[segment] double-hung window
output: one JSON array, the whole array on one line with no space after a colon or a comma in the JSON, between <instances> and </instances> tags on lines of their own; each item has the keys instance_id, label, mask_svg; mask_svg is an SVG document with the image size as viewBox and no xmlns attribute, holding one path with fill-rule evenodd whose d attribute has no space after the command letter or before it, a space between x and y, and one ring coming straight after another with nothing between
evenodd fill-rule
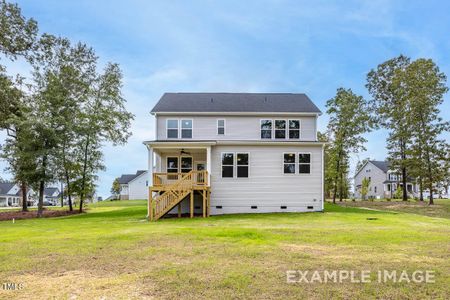
<instances>
[{"instance_id":1,"label":"double-hung window","mask_svg":"<svg viewBox=\"0 0 450 300\"><path fill-rule=\"evenodd\" d=\"M286 120L275 120L275 138L278 139L285 139L286 137Z\"/></svg>"},{"instance_id":2,"label":"double-hung window","mask_svg":"<svg viewBox=\"0 0 450 300\"><path fill-rule=\"evenodd\" d=\"M225 178L249 178L249 153L236 153L232 152L230 153L222 153L222 177Z\"/></svg>"},{"instance_id":3,"label":"double-hung window","mask_svg":"<svg viewBox=\"0 0 450 300\"><path fill-rule=\"evenodd\" d=\"M179 129L178 124L178 120L174 119L170 119L168 120L167 121L167 138L174 138L174 139L178 138L178 131Z\"/></svg>"},{"instance_id":4,"label":"double-hung window","mask_svg":"<svg viewBox=\"0 0 450 300\"><path fill-rule=\"evenodd\" d=\"M181 173L187 173L191 171L193 166L192 157L183 156L179 159L181 160L180 164L181 168Z\"/></svg>"},{"instance_id":5,"label":"double-hung window","mask_svg":"<svg viewBox=\"0 0 450 300\"><path fill-rule=\"evenodd\" d=\"M234 153L222 153L222 177L225 178L233 178L234 176Z\"/></svg>"},{"instance_id":6,"label":"double-hung window","mask_svg":"<svg viewBox=\"0 0 450 300\"><path fill-rule=\"evenodd\" d=\"M295 153L284 153L283 158L283 170L284 174L295 174L296 166L295 160L296 156Z\"/></svg>"},{"instance_id":7,"label":"double-hung window","mask_svg":"<svg viewBox=\"0 0 450 300\"><path fill-rule=\"evenodd\" d=\"M300 120L289 120L289 129L288 127L289 133L289 139L299 139L300 137Z\"/></svg>"},{"instance_id":8,"label":"double-hung window","mask_svg":"<svg viewBox=\"0 0 450 300\"><path fill-rule=\"evenodd\" d=\"M260 129L261 127L261 139L271 139L272 137L272 120L261 120Z\"/></svg>"},{"instance_id":9,"label":"double-hung window","mask_svg":"<svg viewBox=\"0 0 450 300\"><path fill-rule=\"evenodd\" d=\"M188 139L192 138L192 134L193 122L192 120L181 120L181 138L188 138Z\"/></svg>"},{"instance_id":10,"label":"double-hung window","mask_svg":"<svg viewBox=\"0 0 450 300\"><path fill-rule=\"evenodd\" d=\"M236 164L237 166L237 177L240 178L247 178L249 174L249 154L247 153L238 153L236 154L237 160Z\"/></svg>"},{"instance_id":11,"label":"double-hung window","mask_svg":"<svg viewBox=\"0 0 450 300\"><path fill-rule=\"evenodd\" d=\"M309 153L299 153L298 155L299 173L302 174L309 174L311 170L311 154Z\"/></svg>"},{"instance_id":12,"label":"double-hung window","mask_svg":"<svg viewBox=\"0 0 450 300\"><path fill-rule=\"evenodd\" d=\"M217 120L217 134L220 135L224 135L225 133L225 121L224 119L221 119Z\"/></svg>"}]
</instances>

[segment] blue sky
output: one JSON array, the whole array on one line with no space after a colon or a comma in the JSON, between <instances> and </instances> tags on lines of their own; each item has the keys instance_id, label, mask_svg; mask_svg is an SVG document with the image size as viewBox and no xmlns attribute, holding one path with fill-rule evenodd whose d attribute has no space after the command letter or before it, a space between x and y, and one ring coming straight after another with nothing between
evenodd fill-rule
<instances>
[{"instance_id":1,"label":"blue sky","mask_svg":"<svg viewBox=\"0 0 450 300\"><path fill-rule=\"evenodd\" d=\"M114 147L107 145L105 149L106 172L100 173L98 195L107 196L113 179L123 173L130 173L146 168L146 150L141 141L154 139L154 124L149 112L161 95L168 91L275 92L304 92L324 111L326 102L340 86L351 88L357 93L368 97L364 84L367 72L389 58L402 54L415 58L424 57L433 59L446 74L450 75L450 2L444 1L179 1L41 1L18 1L25 16L37 19L41 31L68 37L74 41L83 41L95 48L103 64L110 60L119 63L124 72L124 95L127 100L127 109L137 115L132 126L133 135L126 146ZM367 135L367 152L352 156L352 166L360 158L384 159L386 132L378 131ZM441 108L443 118L450 120L449 94ZM319 129L325 129L328 118L324 114L320 119ZM11 69L20 71L21 65ZM2 169L6 165L0 162ZM8 173L1 176L8 178Z\"/></svg>"}]
</instances>

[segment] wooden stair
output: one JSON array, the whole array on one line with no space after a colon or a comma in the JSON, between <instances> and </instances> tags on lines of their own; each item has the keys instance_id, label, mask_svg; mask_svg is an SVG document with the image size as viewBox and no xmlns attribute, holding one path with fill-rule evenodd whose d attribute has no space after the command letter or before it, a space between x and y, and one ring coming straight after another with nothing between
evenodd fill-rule
<instances>
[{"instance_id":1,"label":"wooden stair","mask_svg":"<svg viewBox=\"0 0 450 300\"><path fill-rule=\"evenodd\" d=\"M150 220L156 221L165 215L189 195L193 193L193 171L185 174L182 178L171 184L167 185L163 193L155 197L154 199L150 198L149 205L149 216ZM149 193L152 193L151 189Z\"/></svg>"}]
</instances>

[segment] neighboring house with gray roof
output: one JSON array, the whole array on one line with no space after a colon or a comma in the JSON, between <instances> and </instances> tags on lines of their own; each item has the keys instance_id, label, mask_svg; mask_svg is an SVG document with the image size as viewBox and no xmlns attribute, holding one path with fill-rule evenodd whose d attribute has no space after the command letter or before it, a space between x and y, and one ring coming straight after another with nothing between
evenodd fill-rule
<instances>
[{"instance_id":1,"label":"neighboring house with gray roof","mask_svg":"<svg viewBox=\"0 0 450 300\"><path fill-rule=\"evenodd\" d=\"M12 182L3 182L1 183L0 184L0 207L14 207L19 206L21 202L20 187L16 184Z\"/></svg>"},{"instance_id":2,"label":"neighboring house with gray roof","mask_svg":"<svg viewBox=\"0 0 450 300\"><path fill-rule=\"evenodd\" d=\"M139 170L134 174L124 174L119 178L120 190L120 195L119 193L120 200L130 200L147 199L148 195L148 184L147 171L143 170Z\"/></svg>"},{"instance_id":3,"label":"neighboring house with gray roof","mask_svg":"<svg viewBox=\"0 0 450 300\"><path fill-rule=\"evenodd\" d=\"M147 177L150 182L152 201L172 213L176 212L175 201L181 213L189 212L218 214L235 213L323 211L323 143L317 140L317 119L322 113L306 94L284 93L165 93L151 111L155 121L155 140L144 142L148 150L149 172ZM194 204L190 203L190 199L183 196L187 189L193 188L190 184L183 185L183 178L190 172L195 183L203 187L194 191ZM169 206L164 206L164 197L170 197L165 191L170 188L179 190L180 199L166 201Z\"/></svg>"},{"instance_id":4,"label":"neighboring house with gray roof","mask_svg":"<svg viewBox=\"0 0 450 300\"><path fill-rule=\"evenodd\" d=\"M361 193L361 189L363 178L367 177L370 181L369 189L367 197L376 199L387 198L393 198L396 190L403 187L402 177L397 170L391 168L389 161L384 161L368 160L356 173L354 178L355 192L355 198L362 198ZM417 197L419 190L418 186L414 179L408 178L407 183L407 191L409 197Z\"/></svg>"}]
</instances>

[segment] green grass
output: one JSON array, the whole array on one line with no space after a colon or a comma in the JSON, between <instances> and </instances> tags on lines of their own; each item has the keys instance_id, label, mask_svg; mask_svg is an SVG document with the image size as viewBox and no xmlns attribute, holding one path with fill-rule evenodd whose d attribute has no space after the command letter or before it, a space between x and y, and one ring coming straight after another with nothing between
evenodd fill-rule
<instances>
[{"instance_id":1,"label":"green grass","mask_svg":"<svg viewBox=\"0 0 450 300\"><path fill-rule=\"evenodd\" d=\"M216 216L205 219L166 219L151 223L145 220L145 201L117 201L90 205L86 214L50 219L35 219L0 223L0 282L19 282L25 284L21 291L0 291L0 298L69 298L92 299L104 297L116 299L131 298L202 298L212 299L222 298L382 298L386 299L409 298L447 298L450 292L450 219L398 212L378 211L327 204L325 213L252 214ZM383 283L373 282L369 284L343 283L287 284L286 270L370 270L374 273L383 270L432 270L436 272L436 283Z\"/></svg>"},{"instance_id":2,"label":"green grass","mask_svg":"<svg viewBox=\"0 0 450 300\"><path fill-rule=\"evenodd\" d=\"M396 199L396 200L379 199L364 201L359 200L355 201L350 200L346 199L346 200L342 202L338 202L339 205L347 207L363 207L373 209L390 211L403 212L424 215L432 217L438 217L450 219L450 199L434 199L434 205L428 205L428 201L421 202L416 200L412 200L404 201Z\"/></svg>"}]
</instances>

